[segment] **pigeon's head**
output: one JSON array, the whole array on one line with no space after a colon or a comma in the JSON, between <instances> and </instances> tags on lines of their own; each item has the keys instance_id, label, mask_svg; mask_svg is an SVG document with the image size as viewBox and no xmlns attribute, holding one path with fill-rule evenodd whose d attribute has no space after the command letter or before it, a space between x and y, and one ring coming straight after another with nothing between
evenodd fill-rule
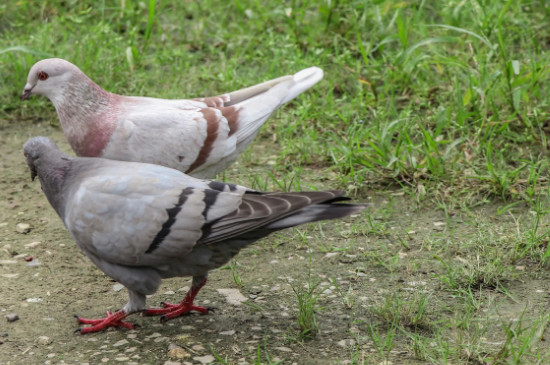
<instances>
[{"instance_id":1,"label":"pigeon's head","mask_svg":"<svg viewBox=\"0 0 550 365\"><path fill-rule=\"evenodd\" d=\"M41 157L42 158L53 150L59 150L55 143L48 138L44 137L35 137L28 140L24 145L24 154L26 158L31 174L31 179L34 180L37 175L37 166L40 162Z\"/></svg>"},{"instance_id":2,"label":"pigeon's head","mask_svg":"<svg viewBox=\"0 0 550 365\"><path fill-rule=\"evenodd\" d=\"M21 100L27 99L32 95L42 95L51 99L63 90L65 85L71 78L74 74L81 74L81 72L76 66L69 62L58 58L51 58L42 60L34 64L30 70L27 78L27 82L21 96Z\"/></svg>"}]
</instances>

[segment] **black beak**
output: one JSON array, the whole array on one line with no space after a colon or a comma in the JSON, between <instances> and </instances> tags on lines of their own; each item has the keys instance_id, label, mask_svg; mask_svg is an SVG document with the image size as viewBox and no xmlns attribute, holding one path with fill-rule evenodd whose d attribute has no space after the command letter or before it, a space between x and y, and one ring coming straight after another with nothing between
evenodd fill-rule
<instances>
[{"instance_id":1,"label":"black beak","mask_svg":"<svg viewBox=\"0 0 550 365\"><path fill-rule=\"evenodd\" d=\"M32 88L26 88L21 95L20 98L22 101L28 99L31 95Z\"/></svg>"}]
</instances>

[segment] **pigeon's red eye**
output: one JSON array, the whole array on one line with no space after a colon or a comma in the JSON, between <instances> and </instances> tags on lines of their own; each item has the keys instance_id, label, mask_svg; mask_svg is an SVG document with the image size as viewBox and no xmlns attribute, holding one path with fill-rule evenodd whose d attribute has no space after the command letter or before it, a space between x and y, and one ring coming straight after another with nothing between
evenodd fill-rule
<instances>
[{"instance_id":1,"label":"pigeon's red eye","mask_svg":"<svg viewBox=\"0 0 550 365\"><path fill-rule=\"evenodd\" d=\"M48 74L42 71L41 70L38 74L38 79L43 81L47 79L48 78Z\"/></svg>"}]
</instances>

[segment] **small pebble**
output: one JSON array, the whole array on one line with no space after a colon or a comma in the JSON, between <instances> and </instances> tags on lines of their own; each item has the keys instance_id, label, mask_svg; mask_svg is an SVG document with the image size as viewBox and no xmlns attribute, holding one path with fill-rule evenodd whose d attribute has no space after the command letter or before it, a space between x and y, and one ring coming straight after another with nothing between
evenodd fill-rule
<instances>
[{"instance_id":1,"label":"small pebble","mask_svg":"<svg viewBox=\"0 0 550 365\"><path fill-rule=\"evenodd\" d=\"M206 356L201 356L193 357L193 360L200 362L202 364L209 364L214 362L215 360L214 356L210 355L204 355Z\"/></svg>"},{"instance_id":2,"label":"small pebble","mask_svg":"<svg viewBox=\"0 0 550 365\"><path fill-rule=\"evenodd\" d=\"M292 352L292 349L291 349L287 347L277 347L274 349L284 352Z\"/></svg>"},{"instance_id":3,"label":"small pebble","mask_svg":"<svg viewBox=\"0 0 550 365\"><path fill-rule=\"evenodd\" d=\"M337 345L343 348L349 347L355 345L355 343L356 343L354 339L343 339L337 343Z\"/></svg>"},{"instance_id":4,"label":"small pebble","mask_svg":"<svg viewBox=\"0 0 550 365\"><path fill-rule=\"evenodd\" d=\"M16 230L18 233L25 234L29 233L31 229L29 224L25 223L18 223L16 226Z\"/></svg>"},{"instance_id":5,"label":"small pebble","mask_svg":"<svg viewBox=\"0 0 550 365\"><path fill-rule=\"evenodd\" d=\"M225 331L218 333L221 335L226 335L231 336L235 334L237 332L234 330L227 330L229 331Z\"/></svg>"},{"instance_id":6,"label":"small pebble","mask_svg":"<svg viewBox=\"0 0 550 365\"><path fill-rule=\"evenodd\" d=\"M16 278L20 275L17 273L13 273L9 274L4 274L0 275L3 277L10 278Z\"/></svg>"},{"instance_id":7,"label":"small pebble","mask_svg":"<svg viewBox=\"0 0 550 365\"><path fill-rule=\"evenodd\" d=\"M168 357L171 359L183 359L191 357L191 355L181 347L179 346L173 346L168 352Z\"/></svg>"},{"instance_id":8,"label":"small pebble","mask_svg":"<svg viewBox=\"0 0 550 365\"><path fill-rule=\"evenodd\" d=\"M228 303L237 306L241 305L243 301L244 303L248 298L244 297L240 292L238 289L227 288L227 289L223 288L221 289L217 289L218 293L219 293L225 297Z\"/></svg>"},{"instance_id":9,"label":"small pebble","mask_svg":"<svg viewBox=\"0 0 550 365\"><path fill-rule=\"evenodd\" d=\"M123 339L113 344L113 347L117 347L125 345L129 343L128 340L124 339Z\"/></svg>"},{"instance_id":10,"label":"small pebble","mask_svg":"<svg viewBox=\"0 0 550 365\"><path fill-rule=\"evenodd\" d=\"M19 318L18 314L14 313L8 313L10 314L6 314L6 316L5 316L8 322L14 322L18 320Z\"/></svg>"},{"instance_id":11,"label":"small pebble","mask_svg":"<svg viewBox=\"0 0 550 365\"><path fill-rule=\"evenodd\" d=\"M16 264L17 264L17 261L13 260L0 260L0 265Z\"/></svg>"},{"instance_id":12,"label":"small pebble","mask_svg":"<svg viewBox=\"0 0 550 365\"><path fill-rule=\"evenodd\" d=\"M122 290L123 288L124 290L124 285L120 284L121 283L117 283L113 285L113 290L116 292L118 292Z\"/></svg>"},{"instance_id":13,"label":"small pebble","mask_svg":"<svg viewBox=\"0 0 550 365\"><path fill-rule=\"evenodd\" d=\"M39 336L36 341L38 344L43 345L48 345L52 343L53 341L52 339L47 336Z\"/></svg>"}]
</instances>

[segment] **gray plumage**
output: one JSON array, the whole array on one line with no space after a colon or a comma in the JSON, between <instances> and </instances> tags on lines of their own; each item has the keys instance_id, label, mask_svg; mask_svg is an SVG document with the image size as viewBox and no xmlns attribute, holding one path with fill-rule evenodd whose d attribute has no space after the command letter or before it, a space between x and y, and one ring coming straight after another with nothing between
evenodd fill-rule
<instances>
[{"instance_id":1,"label":"gray plumage","mask_svg":"<svg viewBox=\"0 0 550 365\"><path fill-rule=\"evenodd\" d=\"M363 204L333 204L346 199L340 191L276 193L259 193L238 185L196 179L176 170L156 165L103 159L70 157L59 150L51 140L43 137L35 137L26 142L24 150L32 177L38 176L46 196L85 255L106 274L129 289L130 301L122 308L123 316L145 309L145 297L157 290L163 278L193 276L194 296L206 278L209 271L225 264L245 246L275 231L304 223L343 217L363 209Z\"/></svg>"}]
</instances>

